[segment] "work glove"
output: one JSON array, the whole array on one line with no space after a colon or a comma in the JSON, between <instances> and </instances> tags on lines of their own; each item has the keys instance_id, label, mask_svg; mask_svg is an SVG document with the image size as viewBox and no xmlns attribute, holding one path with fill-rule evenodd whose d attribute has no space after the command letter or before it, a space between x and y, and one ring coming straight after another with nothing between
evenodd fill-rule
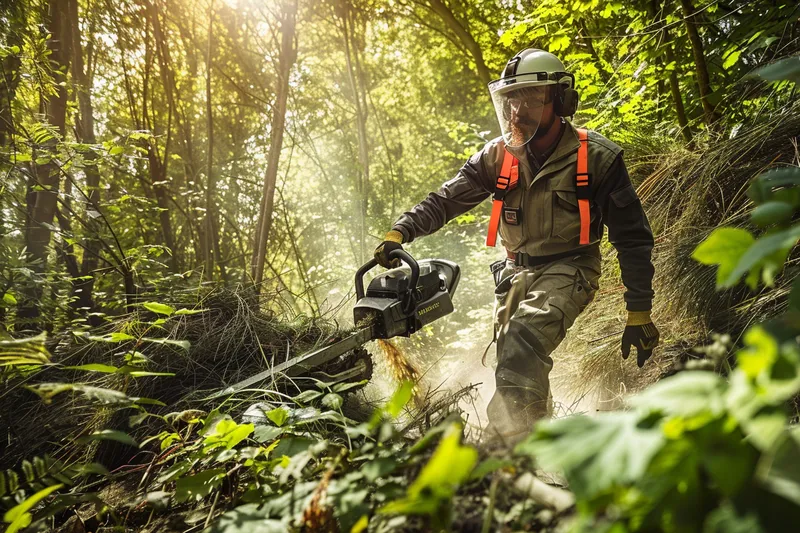
<instances>
[{"instance_id":1,"label":"work glove","mask_svg":"<svg viewBox=\"0 0 800 533\"><path fill-rule=\"evenodd\" d=\"M386 268L400 267L401 263L399 258L389 259L389 254L395 250L403 250L402 244L403 236L399 231L391 230L386 235L383 242L375 249L374 256L380 265Z\"/></svg>"},{"instance_id":2,"label":"work glove","mask_svg":"<svg viewBox=\"0 0 800 533\"><path fill-rule=\"evenodd\" d=\"M651 357L653 349L659 344L659 331L653 323L650 316L650 311L629 311L626 325L622 339L622 355L623 359L627 359L630 354L632 346L636 348L637 354L637 364L641 368L647 360Z\"/></svg>"}]
</instances>

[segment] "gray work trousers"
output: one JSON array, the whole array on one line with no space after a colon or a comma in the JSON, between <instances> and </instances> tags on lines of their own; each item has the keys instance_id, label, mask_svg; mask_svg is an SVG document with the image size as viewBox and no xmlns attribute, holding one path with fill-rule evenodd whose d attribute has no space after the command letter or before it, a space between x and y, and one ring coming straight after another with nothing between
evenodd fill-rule
<instances>
[{"instance_id":1,"label":"gray work trousers","mask_svg":"<svg viewBox=\"0 0 800 533\"><path fill-rule=\"evenodd\" d=\"M592 255L577 255L536 267L518 267L508 260L497 280L495 310L495 325L497 333L497 365L495 374L497 389L487 408L489 424L486 430L490 438L499 438L509 446L521 440L530 432L535 421L550 416L549 400L550 392L549 374L553 366L551 354L561 342L580 313L592 300L597 290L600 273L600 258Z\"/></svg>"}]
</instances>

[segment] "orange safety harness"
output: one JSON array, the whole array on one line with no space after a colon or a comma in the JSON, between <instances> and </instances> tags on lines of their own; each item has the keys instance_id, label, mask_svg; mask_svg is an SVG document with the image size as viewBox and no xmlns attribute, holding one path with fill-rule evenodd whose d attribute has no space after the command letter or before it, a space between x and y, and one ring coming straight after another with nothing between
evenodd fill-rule
<instances>
[{"instance_id":1,"label":"orange safety harness","mask_svg":"<svg viewBox=\"0 0 800 533\"><path fill-rule=\"evenodd\" d=\"M590 177L588 171L588 131L584 129L576 129L580 143L577 154L576 187L580 219L580 245L589 244L590 234ZM493 196L493 203L486 242L487 246L495 247L505 195L518 184L518 159L506 150L500 173L497 179Z\"/></svg>"}]
</instances>

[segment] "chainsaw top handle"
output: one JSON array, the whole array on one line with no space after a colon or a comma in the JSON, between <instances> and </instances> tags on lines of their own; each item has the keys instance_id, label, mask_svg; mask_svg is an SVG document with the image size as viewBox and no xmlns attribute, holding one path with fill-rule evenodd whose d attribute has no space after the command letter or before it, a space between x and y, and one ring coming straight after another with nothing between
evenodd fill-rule
<instances>
[{"instance_id":1,"label":"chainsaw top handle","mask_svg":"<svg viewBox=\"0 0 800 533\"><path fill-rule=\"evenodd\" d=\"M420 272L419 266L415 259L408 253L400 248L389 252L389 259L399 258L409 266L411 270L411 276L409 286L416 289L418 283ZM355 277L356 301L361 300L365 295L363 278L366 273L373 268L378 265L377 260L373 258L357 270Z\"/></svg>"}]
</instances>

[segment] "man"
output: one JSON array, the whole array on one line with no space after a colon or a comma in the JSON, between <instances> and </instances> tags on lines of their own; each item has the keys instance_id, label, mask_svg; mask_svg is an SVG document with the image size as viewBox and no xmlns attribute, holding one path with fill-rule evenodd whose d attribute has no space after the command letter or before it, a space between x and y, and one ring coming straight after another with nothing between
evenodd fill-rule
<instances>
[{"instance_id":1,"label":"man","mask_svg":"<svg viewBox=\"0 0 800 533\"><path fill-rule=\"evenodd\" d=\"M495 277L497 345L496 392L488 405L489 439L511 445L525 437L536 420L548 416L549 376L553 361L550 355L564 338L567 330L597 292L601 263L599 244L606 224L610 241L618 251L628 313L622 344L622 356L627 359L632 345L636 347L639 368L650 356L660 336L650 317L654 268L651 262L652 232L623 162L621 148L597 133L577 129L564 118L574 115L579 97L574 89L574 78L555 55L536 49L526 49L507 62L502 78L488 84L503 136L491 141L467 161L455 177L399 218L374 253L379 263L390 268L389 252L432 232L494 194L487 244L493 245L498 227L508 258L491 266Z\"/></svg>"}]
</instances>

